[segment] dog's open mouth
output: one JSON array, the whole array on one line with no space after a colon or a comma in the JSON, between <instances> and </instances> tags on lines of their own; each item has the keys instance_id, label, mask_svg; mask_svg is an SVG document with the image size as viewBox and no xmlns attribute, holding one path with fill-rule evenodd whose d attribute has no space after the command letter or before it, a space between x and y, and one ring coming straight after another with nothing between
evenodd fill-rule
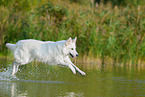
<instances>
[{"instance_id":1,"label":"dog's open mouth","mask_svg":"<svg viewBox=\"0 0 145 97\"><path fill-rule=\"evenodd\" d=\"M76 58L70 53L69 53L72 58Z\"/></svg>"}]
</instances>

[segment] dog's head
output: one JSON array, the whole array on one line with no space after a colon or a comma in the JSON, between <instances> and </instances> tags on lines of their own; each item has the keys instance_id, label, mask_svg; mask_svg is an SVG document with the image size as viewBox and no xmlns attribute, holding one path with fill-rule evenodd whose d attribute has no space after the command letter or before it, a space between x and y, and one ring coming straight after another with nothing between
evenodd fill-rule
<instances>
[{"instance_id":1,"label":"dog's head","mask_svg":"<svg viewBox=\"0 0 145 97\"><path fill-rule=\"evenodd\" d=\"M76 43L77 37L74 38L76 39L71 39L71 36L66 42L64 46L65 46L64 49L65 49L65 53L68 54L73 58L77 57L78 55L78 54L76 50Z\"/></svg>"}]
</instances>

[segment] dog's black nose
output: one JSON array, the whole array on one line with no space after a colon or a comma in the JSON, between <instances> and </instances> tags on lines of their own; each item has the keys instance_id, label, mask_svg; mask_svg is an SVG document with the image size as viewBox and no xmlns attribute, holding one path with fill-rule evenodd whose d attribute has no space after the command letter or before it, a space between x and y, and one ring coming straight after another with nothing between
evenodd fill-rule
<instances>
[{"instance_id":1,"label":"dog's black nose","mask_svg":"<svg viewBox=\"0 0 145 97\"><path fill-rule=\"evenodd\" d=\"M80 56L78 55L80 54L76 54L76 57Z\"/></svg>"}]
</instances>

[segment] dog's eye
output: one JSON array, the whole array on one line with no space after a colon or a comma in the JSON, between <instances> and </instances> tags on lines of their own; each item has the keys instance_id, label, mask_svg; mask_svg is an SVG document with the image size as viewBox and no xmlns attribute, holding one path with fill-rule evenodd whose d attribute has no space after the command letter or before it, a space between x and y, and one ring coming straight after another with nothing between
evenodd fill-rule
<instances>
[{"instance_id":1,"label":"dog's eye","mask_svg":"<svg viewBox=\"0 0 145 97\"><path fill-rule=\"evenodd\" d=\"M70 49L73 50L73 48Z\"/></svg>"}]
</instances>

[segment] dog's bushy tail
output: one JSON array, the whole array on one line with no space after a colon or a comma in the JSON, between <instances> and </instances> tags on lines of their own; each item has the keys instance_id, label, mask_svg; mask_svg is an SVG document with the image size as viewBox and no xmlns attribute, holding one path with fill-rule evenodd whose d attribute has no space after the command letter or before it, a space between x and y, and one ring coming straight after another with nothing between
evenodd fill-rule
<instances>
[{"instance_id":1,"label":"dog's bushy tail","mask_svg":"<svg viewBox=\"0 0 145 97\"><path fill-rule=\"evenodd\" d=\"M16 47L16 45L15 44L7 43L6 42L6 47L10 49L12 51L14 51Z\"/></svg>"}]
</instances>

